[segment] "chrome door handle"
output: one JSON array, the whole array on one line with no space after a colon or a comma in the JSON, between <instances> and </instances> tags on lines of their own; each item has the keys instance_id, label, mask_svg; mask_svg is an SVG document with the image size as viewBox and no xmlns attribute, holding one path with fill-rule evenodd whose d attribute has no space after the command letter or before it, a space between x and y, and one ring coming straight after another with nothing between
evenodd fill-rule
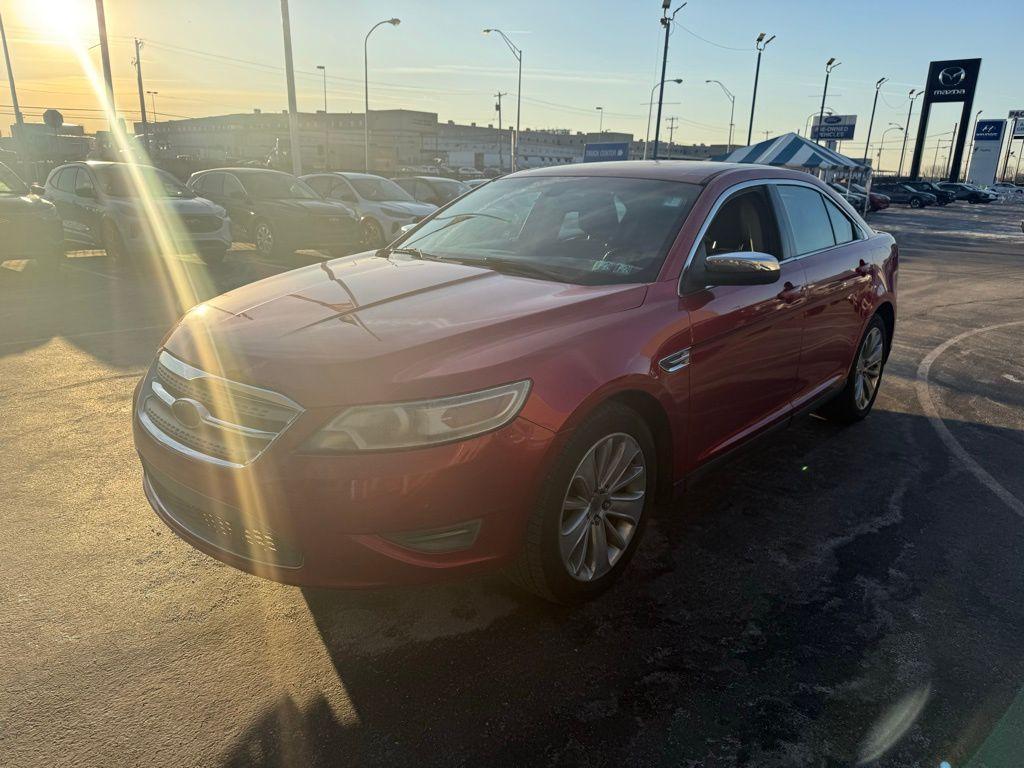
<instances>
[{"instance_id":1,"label":"chrome door handle","mask_svg":"<svg viewBox=\"0 0 1024 768\"><path fill-rule=\"evenodd\" d=\"M803 296L804 288L794 286L791 282L786 282L783 289L777 296L777 298L787 304L796 302Z\"/></svg>"}]
</instances>

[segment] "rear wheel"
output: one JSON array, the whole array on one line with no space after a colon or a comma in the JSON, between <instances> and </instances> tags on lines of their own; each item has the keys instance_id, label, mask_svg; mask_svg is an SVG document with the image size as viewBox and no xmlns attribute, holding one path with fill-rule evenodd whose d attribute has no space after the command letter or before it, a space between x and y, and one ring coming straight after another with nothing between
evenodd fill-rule
<instances>
[{"instance_id":1,"label":"rear wheel","mask_svg":"<svg viewBox=\"0 0 1024 768\"><path fill-rule=\"evenodd\" d=\"M911 208L917 209L922 207L922 201L918 198L910 198L909 204Z\"/></svg>"},{"instance_id":2,"label":"rear wheel","mask_svg":"<svg viewBox=\"0 0 1024 768\"><path fill-rule=\"evenodd\" d=\"M123 239L119 230L115 223L107 219L102 226L103 245L108 257L116 261L120 261L124 260L127 254Z\"/></svg>"},{"instance_id":3,"label":"rear wheel","mask_svg":"<svg viewBox=\"0 0 1024 768\"><path fill-rule=\"evenodd\" d=\"M253 229L253 240L257 250L260 255L266 258L283 255L287 253L287 249L282 242L276 230L268 220L264 219L260 219L255 222Z\"/></svg>"},{"instance_id":4,"label":"rear wheel","mask_svg":"<svg viewBox=\"0 0 1024 768\"><path fill-rule=\"evenodd\" d=\"M380 224L375 220L371 218L365 218L361 224L363 240L366 248L375 250L382 248L385 244L385 238L383 230Z\"/></svg>"},{"instance_id":5,"label":"rear wheel","mask_svg":"<svg viewBox=\"0 0 1024 768\"><path fill-rule=\"evenodd\" d=\"M887 330L885 322L876 314L869 323L863 336L843 390L821 410L826 416L848 424L864 419L870 412L878 393L885 362L887 358Z\"/></svg>"},{"instance_id":6,"label":"rear wheel","mask_svg":"<svg viewBox=\"0 0 1024 768\"><path fill-rule=\"evenodd\" d=\"M215 249L211 250L201 251L200 256L204 263L208 265L215 265L223 263L226 255L227 249Z\"/></svg>"},{"instance_id":7,"label":"rear wheel","mask_svg":"<svg viewBox=\"0 0 1024 768\"><path fill-rule=\"evenodd\" d=\"M653 437L644 420L632 410L615 402L602 406L574 431L543 485L538 503L528 523L523 548L509 575L520 586L553 602L570 603L588 599L607 589L622 573L640 541L651 506L656 482L656 455Z\"/></svg>"}]
</instances>

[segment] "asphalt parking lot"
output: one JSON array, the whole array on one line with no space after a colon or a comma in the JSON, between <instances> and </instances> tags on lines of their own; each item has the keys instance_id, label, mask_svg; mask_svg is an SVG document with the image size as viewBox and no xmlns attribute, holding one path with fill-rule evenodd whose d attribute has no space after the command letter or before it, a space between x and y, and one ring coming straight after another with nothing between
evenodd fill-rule
<instances>
[{"instance_id":1,"label":"asphalt parking lot","mask_svg":"<svg viewBox=\"0 0 1024 768\"><path fill-rule=\"evenodd\" d=\"M1024 233L1024 206L961 204L942 210L888 210L872 218L873 226L893 232L901 246L900 303L895 344L873 415L846 430L810 415L710 476L677 503L660 510L625 580L599 601L573 610L542 604L493 577L427 588L347 593L295 589L242 574L201 554L171 534L146 504L130 435L131 390L181 309L158 271L121 268L100 253L75 255L53 276L16 262L0 267L0 617L0 766L550 765L555 766L971 766L1024 766ZM199 262L185 263L179 275L204 297L317 257L302 253L286 263L260 262L251 250L237 250L209 274Z\"/></svg>"}]
</instances>

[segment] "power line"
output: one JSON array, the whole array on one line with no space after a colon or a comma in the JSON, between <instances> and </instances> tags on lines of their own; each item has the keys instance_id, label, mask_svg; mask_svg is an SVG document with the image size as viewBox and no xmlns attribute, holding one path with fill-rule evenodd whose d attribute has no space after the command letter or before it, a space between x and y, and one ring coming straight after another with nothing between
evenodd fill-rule
<instances>
[{"instance_id":1,"label":"power line","mask_svg":"<svg viewBox=\"0 0 1024 768\"><path fill-rule=\"evenodd\" d=\"M676 25L692 36L704 42L713 46L724 50L735 51L749 52L753 50L749 45L744 47L735 47L723 45L708 39L700 35L681 24L676 23Z\"/></svg>"}]
</instances>

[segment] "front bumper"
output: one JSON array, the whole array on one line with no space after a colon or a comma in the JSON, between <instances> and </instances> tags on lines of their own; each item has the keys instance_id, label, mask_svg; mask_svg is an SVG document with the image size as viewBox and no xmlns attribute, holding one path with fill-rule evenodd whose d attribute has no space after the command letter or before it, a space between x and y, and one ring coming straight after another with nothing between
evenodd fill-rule
<instances>
[{"instance_id":1,"label":"front bumper","mask_svg":"<svg viewBox=\"0 0 1024 768\"><path fill-rule=\"evenodd\" d=\"M133 438L145 472L144 487L152 508L177 535L218 560L265 578L302 586L353 588L418 583L498 566L516 555L556 438L555 434L520 417L498 431L457 443L413 450L345 456L303 455L298 449L307 436L324 422L326 413L307 411L253 462L238 467L219 465L180 453L153 435L139 420L136 409ZM423 551L396 542L407 541L410 533L451 530L468 526L474 529L472 543L455 551Z\"/></svg>"}]
</instances>

